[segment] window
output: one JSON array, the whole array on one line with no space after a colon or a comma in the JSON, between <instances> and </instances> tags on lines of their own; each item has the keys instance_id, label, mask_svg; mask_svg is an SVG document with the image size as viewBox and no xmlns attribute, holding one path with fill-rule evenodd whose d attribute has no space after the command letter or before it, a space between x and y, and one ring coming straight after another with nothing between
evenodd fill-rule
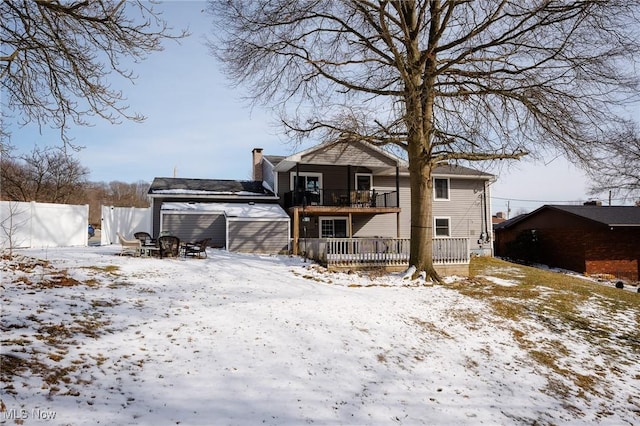
<instances>
[{"instance_id":1,"label":"window","mask_svg":"<svg viewBox=\"0 0 640 426\"><path fill-rule=\"evenodd\" d=\"M320 238L347 238L347 218L320 218Z\"/></svg>"},{"instance_id":2,"label":"window","mask_svg":"<svg viewBox=\"0 0 640 426\"><path fill-rule=\"evenodd\" d=\"M297 174L293 172L290 180L291 190L296 192L296 203L304 203L310 205L322 205L322 173L301 172Z\"/></svg>"},{"instance_id":3,"label":"window","mask_svg":"<svg viewBox=\"0 0 640 426\"><path fill-rule=\"evenodd\" d=\"M357 173L355 175L356 185L355 189L358 191L370 191L372 188L372 181L373 177L371 174Z\"/></svg>"},{"instance_id":4,"label":"window","mask_svg":"<svg viewBox=\"0 0 640 426\"><path fill-rule=\"evenodd\" d=\"M434 200L449 200L449 179L445 178L434 178Z\"/></svg>"},{"instance_id":5,"label":"window","mask_svg":"<svg viewBox=\"0 0 640 426\"><path fill-rule=\"evenodd\" d=\"M322 186L322 175L318 173L301 172L298 176L296 173L291 173L291 190L295 190L316 192L320 190Z\"/></svg>"},{"instance_id":6,"label":"window","mask_svg":"<svg viewBox=\"0 0 640 426\"><path fill-rule=\"evenodd\" d=\"M435 231L435 237L450 237L450 218L434 217Z\"/></svg>"}]
</instances>

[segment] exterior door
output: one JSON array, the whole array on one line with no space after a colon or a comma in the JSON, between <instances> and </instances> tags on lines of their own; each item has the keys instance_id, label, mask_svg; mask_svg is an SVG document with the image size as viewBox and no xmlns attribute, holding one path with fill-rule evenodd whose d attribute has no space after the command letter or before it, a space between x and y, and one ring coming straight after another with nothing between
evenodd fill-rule
<instances>
[{"instance_id":1,"label":"exterior door","mask_svg":"<svg viewBox=\"0 0 640 426\"><path fill-rule=\"evenodd\" d=\"M295 173L291 173L291 190L297 194L301 194L306 198L306 202L311 205L322 205L322 174L318 173L301 172L299 175Z\"/></svg>"}]
</instances>

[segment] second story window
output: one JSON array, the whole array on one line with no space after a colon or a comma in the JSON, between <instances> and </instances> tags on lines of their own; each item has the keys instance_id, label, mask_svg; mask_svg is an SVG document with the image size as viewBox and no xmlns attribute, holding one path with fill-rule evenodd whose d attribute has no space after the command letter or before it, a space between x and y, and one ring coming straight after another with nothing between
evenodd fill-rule
<instances>
[{"instance_id":1,"label":"second story window","mask_svg":"<svg viewBox=\"0 0 640 426\"><path fill-rule=\"evenodd\" d=\"M294 205L322 205L322 173L302 172L299 173L291 173L290 180L290 187L293 194L292 196Z\"/></svg>"},{"instance_id":2,"label":"second story window","mask_svg":"<svg viewBox=\"0 0 640 426\"><path fill-rule=\"evenodd\" d=\"M434 178L434 200L449 200L449 179L445 178Z\"/></svg>"},{"instance_id":3,"label":"second story window","mask_svg":"<svg viewBox=\"0 0 640 426\"><path fill-rule=\"evenodd\" d=\"M372 182L373 178L372 174L358 173L355 174L356 182L356 188L354 188L358 191L370 191L372 188Z\"/></svg>"},{"instance_id":4,"label":"second story window","mask_svg":"<svg viewBox=\"0 0 640 426\"><path fill-rule=\"evenodd\" d=\"M303 172L298 175L294 173L291 174L291 190L296 191L301 191L318 192L322 187L322 175L318 173Z\"/></svg>"}]
</instances>

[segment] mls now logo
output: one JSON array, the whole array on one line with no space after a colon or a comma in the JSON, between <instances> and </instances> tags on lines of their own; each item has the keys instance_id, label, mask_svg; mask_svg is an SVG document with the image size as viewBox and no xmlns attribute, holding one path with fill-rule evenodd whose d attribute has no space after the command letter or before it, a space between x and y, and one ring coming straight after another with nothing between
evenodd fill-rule
<instances>
[{"instance_id":1,"label":"mls now logo","mask_svg":"<svg viewBox=\"0 0 640 426\"><path fill-rule=\"evenodd\" d=\"M13 409L4 410L2 413L2 417L6 420L25 420L29 419L44 420L52 420L56 418L57 412L38 409L26 410L28 409L19 409L11 408Z\"/></svg>"}]
</instances>

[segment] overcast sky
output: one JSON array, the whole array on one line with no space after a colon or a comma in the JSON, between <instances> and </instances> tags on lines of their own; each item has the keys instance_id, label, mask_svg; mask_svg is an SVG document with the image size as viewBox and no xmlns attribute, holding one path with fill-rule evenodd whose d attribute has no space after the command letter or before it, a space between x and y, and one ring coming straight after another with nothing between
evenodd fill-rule
<instances>
[{"instance_id":1,"label":"overcast sky","mask_svg":"<svg viewBox=\"0 0 640 426\"><path fill-rule=\"evenodd\" d=\"M90 169L90 181L152 181L154 177L173 176L188 178L251 179L251 150L255 147L264 148L265 154L287 155L320 142L310 141L297 149L278 131L268 110L248 107L239 90L233 89L221 74L219 65L209 53L203 40L211 27L209 17L204 13L205 3L201 1L172 1L161 5L167 19L175 29L189 27L191 36L180 43L168 42L164 51L156 53L133 69L139 77L134 86L121 84L131 109L148 117L143 124L126 122L116 126L96 120L93 127L73 128L70 132L75 144L86 147L76 155L82 164ZM505 211L509 205L512 216L523 211L530 211L544 204L580 203L589 199L585 175L561 158L544 162L521 161L488 171L499 177L492 187L492 211ZM57 146L61 144L58 132L44 129L41 135L35 125L17 128L9 122L13 145L26 153L34 147Z\"/></svg>"}]
</instances>

